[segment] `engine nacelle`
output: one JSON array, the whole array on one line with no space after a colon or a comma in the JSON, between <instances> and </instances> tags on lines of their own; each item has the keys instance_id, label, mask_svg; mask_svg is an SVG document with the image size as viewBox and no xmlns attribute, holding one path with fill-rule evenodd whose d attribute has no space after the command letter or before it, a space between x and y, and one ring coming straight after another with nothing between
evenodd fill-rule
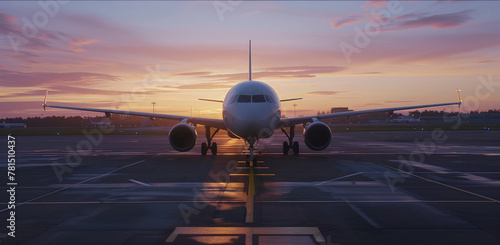
<instances>
[{"instance_id":1,"label":"engine nacelle","mask_svg":"<svg viewBox=\"0 0 500 245\"><path fill-rule=\"evenodd\" d=\"M304 129L304 141L307 147L313 150L318 151L322 150L328 147L331 141L331 136L332 136L330 128L326 124L322 122L317 121L310 124Z\"/></svg>"},{"instance_id":2,"label":"engine nacelle","mask_svg":"<svg viewBox=\"0 0 500 245\"><path fill-rule=\"evenodd\" d=\"M196 142L197 133L194 127L186 123L180 123L172 127L169 133L169 140L172 147L176 150L181 152L185 152L190 150L195 146Z\"/></svg>"}]
</instances>

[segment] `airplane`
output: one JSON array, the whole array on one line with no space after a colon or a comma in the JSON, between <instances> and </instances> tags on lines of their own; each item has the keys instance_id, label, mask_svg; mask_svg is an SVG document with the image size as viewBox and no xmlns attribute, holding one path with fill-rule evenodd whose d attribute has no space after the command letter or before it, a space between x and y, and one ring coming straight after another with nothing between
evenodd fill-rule
<instances>
[{"instance_id":1,"label":"airplane","mask_svg":"<svg viewBox=\"0 0 500 245\"><path fill-rule=\"evenodd\" d=\"M381 112L389 112L421 108L454 105L461 105L459 90L457 90L458 102L453 102L433 104L353 111L332 113L320 115L289 118L281 118L281 103L300 99L302 98L280 99L274 89L268 83L252 80L251 39L249 45L249 79L233 86L227 93L224 100L200 99L206 101L222 103L222 113L223 119L217 119L187 116L105 109L73 107L47 104L47 91L42 105L45 111L45 107L98 112L103 112L108 118L113 114L119 114L176 120L181 121L169 130L169 142L174 149L181 152L189 151L195 146L197 135L196 128L198 124L205 126L205 132L206 142L201 143L201 154L206 155L209 149L213 155L217 155L217 143L213 141L214 136L221 130L226 130L230 137L242 139L248 144L249 156L250 161L256 162L254 154L255 146L259 139L272 137L274 130L280 129L287 136L288 140L283 142L283 154L288 155L290 147L295 155L299 154L299 143L293 139L295 135L294 129L296 125L303 125L304 142L307 147L315 151L322 151L330 145L332 135L330 127L319 120L324 119Z\"/></svg>"},{"instance_id":2,"label":"airplane","mask_svg":"<svg viewBox=\"0 0 500 245\"><path fill-rule=\"evenodd\" d=\"M103 121L99 122L94 122L91 117L89 117L91 125L98 126L110 127L112 125L110 124L112 123Z\"/></svg>"},{"instance_id":3,"label":"airplane","mask_svg":"<svg viewBox=\"0 0 500 245\"><path fill-rule=\"evenodd\" d=\"M397 118L389 120L389 122L394 123L412 123L421 122L421 113L419 118L415 118L412 116L398 116Z\"/></svg>"},{"instance_id":4,"label":"airplane","mask_svg":"<svg viewBox=\"0 0 500 245\"><path fill-rule=\"evenodd\" d=\"M24 123L7 123L3 122L5 123L0 123L0 128L5 128L18 127L22 127L26 128L28 126Z\"/></svg>"}]
</instances>

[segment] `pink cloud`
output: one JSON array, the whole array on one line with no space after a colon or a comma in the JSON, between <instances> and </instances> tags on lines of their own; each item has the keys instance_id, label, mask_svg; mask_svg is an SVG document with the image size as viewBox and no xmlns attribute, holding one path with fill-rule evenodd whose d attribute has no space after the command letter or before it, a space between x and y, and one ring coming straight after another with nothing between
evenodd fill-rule
<instances>
[{"instance_id":1,"label":"pink cloud","mask_svg":"<svg viewBox=\"0 0 500 245\"><path fill-rule=\"evenodd\" d=\"M395 17L389 21L385 22L382 31L394 31L426 27L430 27L437 29L456 27L465 23L471 19L471 10L463 10L465 11L443 14L437 14L431 15L428 13L411 13ZM331 23L332 28L338 28L345 25L350 25L355 23L374 20L378 22L382 20L380 13L374 13L372 14L353 14L335 21Z\"/></svg>"},{"instance_id":2,"label":"pink cloud","mask_svg":"<svg viewBox=\"0 0 500 245\"><path fill-rule=\"evenodd\" d=\"M254 70L253 74L252 74L255 79L275 78L311 78L315 77L319 74L330 74L342 71L346 69L345 67L329 66L292 66L288 67L275 67L265 68L261 71ZM181 73L173 74L173 76L183 76L198 77L202 79L210 79L221 82L213 83L199 83L177 86L164 86L169 88L186 89L212 89L229 88L233 86L235 82L243 81L248 79L248 73L233 73L217 74L210 72L188 72L186 73Z\"/></svg>"},{"instance_id":3,"label":"pink cloud","mask_svg":"<svg viewBox=\"0 0 500 245\"><path fill-rule=\"evenodd\" d=\"M336 95L342 93L350 93L355 91L308 91L310 92L306 92L302 94L315 95Z\"/></svg>"},{"instance_id":4,"label":"pink cloud","mask_svg":"<svg viewBox=\"0 0 500 245\"><path fill-rule=\"evenodd\" d=\"M81 52L85 51L82 46L98 42L101 40L86 38L82 36L74 37L66 33L59 31L50 31L38 28L35 37L26 37L22 30L22 24L17 17L4 13L0 13L0 34L5 34L5 42L0 43L0 47L4 47L4 49L0 49L0 54L17 48L17 52L54 53L66 53ZM15 43L11 43L11 39L6 36L15 37Z\"/></svg>"},{"instance_id":5,"label":"pink cloud","mask_svg":"<svg viewBox=\"0 0 500 245\"><path fill-rule=\"evenodd\" d=\"M374 1L370 1L364 2L366 3L362 5L361 8L366 11L373 10L377 10L387 8L389 3L387 1L381 0L376 0Z\"/></svg>"},{"instance_id":6,"label":"pink cloud","mask_svg":"<svg viewBox=\"0 0 500 245\"><path fill-rule=\"evenodd\" d=\"M73 94L84 95L105 95L109 96L118 95L123 95L130 94L130 91L110 90L88 88L72 86L57 85L53 86L47 86L47 89L39 90L41 89L22 92L7 93L0 96L0 98L7 98L27 96L33 96L43 98L43 97L48 89L50 95L69 95ZM134 94L144 96L171 93L177 93L177 91L171 90L144 90L146 91L134 92Z\"/></svg>"},{"instance_id":7,"label":"pink cloud","mask_svg":"<svg viewBox=\"0 0 500 245\"><path fill-rule=\"evenodd\" d=\"M458 33L454 34L449 34L418 36L408 36L402 35L388 39L386 39L381 42L374 42L367 48L362 51L356 58L357 62L364 63L370 63L384 61L388 63L402 64L401 63L409 64L420 61L431 61L439 63L443 61L449 62L454 60L458 55L465 54L499 46L500 33L477 33L473 35L466 33Z\"/></svg>"},{"instance_id":8,"label":"pink cloud","mask_svg":"<svg viewBox=\"0 0 500 245\"><path fill-rule=\"evenodd\" d=\"M86 72L68 72L64 73L46 72L22 72L7 70L0 70L0 86L13 87L32 87L59 84L73 84L86 85L98 83L105 81L117 81L120 79L116 76L105 74Z\"/></svg>"},{"instance_id":9,"label":"pink cloud","mask_svg":"<svg viewBox=\"0 0 500 245\"><path fill-rule=\"evenodd\" d=\"M273 78L311 78L315 77L319 74L330 74L342 71L346 69L346 67L326 66L292 66L290 67L277 67L265 68L265 71L261 71L253 72L252 76L256 79ZM234 73L232 74L216 74L203 76L201 77L208 78L212 78L219 79L227 81L242 81L248 79L248 73Z\"/></svg>"},{"instance_id":10,"label":"pink cloud","mask_svg":"<svg viewBox=\"0 0 500 245\"><path fill-rule=\"evenodd\" d=\"M454 27L458 26L466 22L471 19L470 15L472 11L468 10L458 12L445 14L428 15L424 13L403 15L396 19L400 20L400 23L396 22L396 27L392 28L396 30L405 29L411 29L425 27L431 27L437 29L447 28Z\"/></svg>"},{"instance_id":11,"label":"pink cloud","mask_svg":"<svg viewBox=\"0 0 500 245\"><path fill-rule=\"evenodd\" d=\"M15 32L17 31L16 26L16 22L18 19L18 18L8 14L2 13L0 13L0 33L3 34L7 34L10 32Z\"/></svg>"},{"instance_id":12,"label":"pink cloud","mask_svg":"<svg viewBox=\"0 0 500 245\"><path fill-rule=\"evenodd\" d=\"M364 75L379 75L384 73L380 72L356 72L358 73L353 73L351 74Z\"/></svg>"},{"instance_id":13,"label":"pink cloud","mask_svg":"<svg viewBox=\"0 0 500 245\"><path fill-rule=\"evenodd\" d=\"M92 39L87 39L83 37L78 37L80 38L75 38L69 42L69 44L79 46L86 45L94 43L100 42L100 40Z\"/></svg>"},{"instance_id":14,"label":"pink cloud","mask_svg":"<svg viewBox=\"0 0 500 245\"><path fill-rule=\"evenodd\" d=\"M344 25L349 25L358 22L362 20L361 18L352 17L349 17L342 19L338 21L331 23L332 28L338 28Z\"/></svg>"}]
</instances>

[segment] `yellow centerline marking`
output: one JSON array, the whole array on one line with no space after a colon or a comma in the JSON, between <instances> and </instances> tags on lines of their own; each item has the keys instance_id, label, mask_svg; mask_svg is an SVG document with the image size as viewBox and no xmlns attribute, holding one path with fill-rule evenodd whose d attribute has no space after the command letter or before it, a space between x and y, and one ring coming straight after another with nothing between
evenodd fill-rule
<instances>
[{"instance_id":1,"label":"yellow centerline marking","mask_svg":"<svg viewBox=\"0 0 500 245\"><path fill-rule=\"evenodd\" d=\"M245 163L246 165L247 161L237 161L237 163ZM257 161L257 163L264 163L264 161ZM251 162L253 162L252 160Z\"/></svg>"},{"instance_id":2,"label":"yellow centerline marking","mask_svg":"<svg viewBox=\"0 0 500 245\"><path fill-rule=\"evenodd\" d=\"M269 167L254 167L254 169L269 169ZM236 169L250 169L250 167L236 167Z\"/></svg>"},{"instance_id":3,"label":"yellow centerline marking","mask_svg":"<svg viewBox=\"0 0 500 245\"><path fill-rule=\"evenodd\" d=\"M253 195L251 196L255 195L255 187L254 176L254 172L253 168L250 168L249 181L248 195Z\"/></svg>"},{"instance_id":4,"label":"yellow centerline marking","mask_svg":"<svg viewBox=\"0 0 500 245\"><path fill-rule=\"evenodd\" d=\"M254 221L254 196L252 195L247 195L246 204L246 212L245 223L253 223Z\"/></svg>"},{"instance_id":5,"label":"yellow centerline marking","mask_svg":"<svg viewBox=\"0 0 500 245\"><path fill-rule=\"evenodd\" d=\"M250 167L249 170L250 171L248 176L249 176L247 199L246 200L246 214L245 223L253 223L254 221L254 206L255 186L254 175L254 171L253 167Z\"/></svg>"},{"instance_id":6,"label":"yellow centerline marking","mask_svg":"<svg viewBox=\"0 0 500 245\"><path fill-rule=\"evenodd\" d=\"M403 173L422 179L426 181L440 185L456 190L466 193L482 198L495 202L500 203L500 201L492 198L488 197L469 191L456 187L446 184L433 180L405 171L383 164L379 163L375 163L385 167L390 168Z\"/></svg>"},{"instance_id":7,"label":"yellow centerline marking","mask_svg":"<svg viewBox=\"0 0 500 245\"><path fill-rule=\"evenodd\" d=\"M254 176L275 176L275 174L254 174ZM250 174L230 174L230 176L250 176Z\"/></svg>"}]
</instances>

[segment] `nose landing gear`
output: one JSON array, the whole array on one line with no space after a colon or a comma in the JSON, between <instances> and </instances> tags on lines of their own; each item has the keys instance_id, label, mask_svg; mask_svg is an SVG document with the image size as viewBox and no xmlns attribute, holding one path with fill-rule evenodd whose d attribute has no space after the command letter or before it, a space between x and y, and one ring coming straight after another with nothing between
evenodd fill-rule
<instances>
[{"instance_id":1,"label":"nose landing gear","mask_svg":"<svg viewBox=\"0 0 500 245\"><path fill-rule=\"evenodd\" d=\"M254 145L256 141L256 139L254 138L249 138L247 142L249 143L249 147L248 149L250 154L248 155L246 155L246 164L251 167L256 166L257 162L257 158L255 154L254 153Z\"/></svg>"}]
</instances>

